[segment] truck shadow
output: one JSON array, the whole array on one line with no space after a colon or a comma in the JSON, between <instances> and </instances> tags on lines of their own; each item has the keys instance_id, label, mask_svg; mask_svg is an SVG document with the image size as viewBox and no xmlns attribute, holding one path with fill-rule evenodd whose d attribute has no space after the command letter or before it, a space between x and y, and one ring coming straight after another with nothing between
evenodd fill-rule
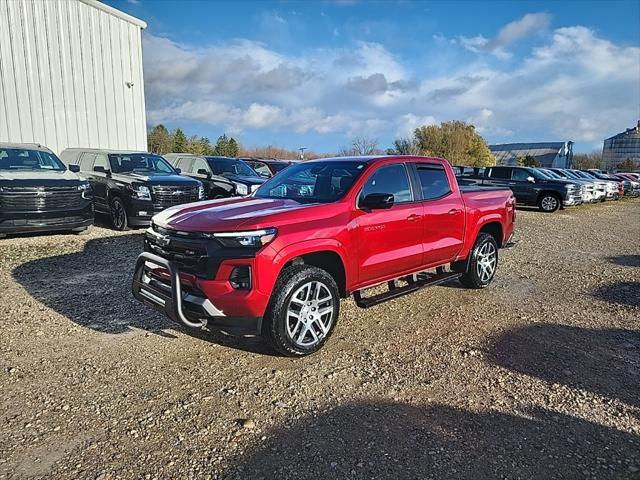
<instances>
[{"instance_id":1,"label":"truck shadow","mask_svg":"<svg viewBox=\"0 0 640 480\"><path fill-rule=\"evenodd\" d=\"M85 244L84 251L32 260L16 267L12 273L15 280L26 289L28 293L41 302L80 326L100 332L112 334L124 334L140 329L167 337L174 337L167 329L179 330L196 338L229 347L264 354L270 353L267 345L258 338L248 339L232 337L216 332L196 331L184 329L153 309L135 300L131 292L131 283L136 258L143 249L143 237L139 234L131 234L92 239Z\"/></svg>"},{"instance_id":2,"label":"truck shadow","mask_svg":"<svg viewBox=\"0 0 640 480\"><path fill-rule=\"evenodd\" d=\"M640 282L628 281L630 282L616 282L602 285L597 288L594 293L594 296L610 303L635 307L640 306Z\"/></svg>"},{"instance_id":3,"label":"truck shadow","mask_svg":"<svg viewBox=\"0 0 640 480\"><path fill-rule=\"evenodd\" d=\"M443 405L417 406L391 402L383 403L366 402L343 405L324 413L304 418L292 426L265 433L267 440L235 458L221 477L232 479L277 478L316 479L416 479L573 478L632 478L640 465L640 437L563 414L535 407L519 417L494 411L476 413Z\"/></svg>"},{"instance_id":4,"label":"truck shadow","mask_svg":"<svg viewBox=\"0 0 640 480\"><path fill-rule=\"evenodd\" d=\"M640 331L621 329L590 329L554 324L535 324L507 332L498 338L489 350L488 359L498 365L515 371L539 378L551 383L558 383L585 390L615 399L640 408Z\"/></svg>"},{"instance_id":5,"label":"truck shadow","mask_svg":"<svg viewBox=\"0 0 640 480\"><path fill-rule=\"evenodd\" d=\"M640 267L640 255L620 255L616 256L608 257L607 260L612 263L621 266Z\"/></svg>"}]
</instances>

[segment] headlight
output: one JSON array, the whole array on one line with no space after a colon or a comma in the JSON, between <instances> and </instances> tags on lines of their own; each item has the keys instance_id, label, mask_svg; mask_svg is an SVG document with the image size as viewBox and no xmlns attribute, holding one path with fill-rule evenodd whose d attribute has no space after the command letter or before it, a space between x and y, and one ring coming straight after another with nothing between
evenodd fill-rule
<instances>
[{"instance_id":1,"label":"headlight","mask_svg":"<svg viewBox=\"0 0 640 480\"><path fill-rule=\"evenodd\" d=\"M139 185L137 186L130 186L129 188L132 193L132 195L136 198L143 200L151 200L151 193L149 187L143 185Z\"/></svg>"},{"instance_id":2,"label":"headlight","mask_svg":"<svg viewBox=\"0 0 640 480\"><path fill-rule=\"evenodd\" d=\"M198 198L201 200L205 198L205 192L203 184L198 187Z\"/></svg>"},{"instance_id":3,"label":"headlight","mask_svg":"<svg viewBox=\"0 0 640 480\"><path fill-rule=\"evenodd\" d=\"M235 186L236 193L243 196L248 194L249 193L247 185L241 183L233 182Z\"/></svg>"},{"instance_id":4,"label":"headlight","mask_svg":"<svg viewBox=\"0 0 640 480\"><path fill-rule=\"evenodd\" d=\"M90 198L92 194L92 191L89 183L88 182L86 183L82 183L77 186L77 189L82 192L82 197L86 199ZM1 192L1 187L0 190Z\"/></svg>"},{"instance_id":5,"label":"headlight","mask_svg":"<svg viewBox=\"0 0 640 480\"><path fill-rule=\"evenodd\" d=\"M241 247L261 247L266 245L272 241L275 238L277 231L274 227L260 230L239 232L225 232L206 234L203 236L210 238L215 238L226 247L236 248Z\"/></svg>"}]
</instances>

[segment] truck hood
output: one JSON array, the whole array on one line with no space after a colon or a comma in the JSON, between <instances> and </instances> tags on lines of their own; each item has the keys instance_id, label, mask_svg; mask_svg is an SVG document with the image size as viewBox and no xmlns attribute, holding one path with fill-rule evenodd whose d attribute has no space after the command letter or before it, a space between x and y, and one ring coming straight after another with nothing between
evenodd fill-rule
<instances>
[{"instance_id":1,"label":"truck hood","mask_svg":"<svg viewBox=\"0 0 640 480\"><path fill-rule=\"evenodd\" d=\"M212 232L246 230L277 226L300 218L300 210L312 211L320 204L301 204L293 200L249 197L237 198L206 201L168 208L153 217L153 222L162 227L180 231L195 232Z\"/></svg>"},{"instance_id":2,"label":"truck hood","mask_svg":"<svg viewBox=\"0 0 640 480\"><path fill-rule=\"evenodd\" d=\"M251 186L256 185L260 185L266 181L266 179L261 177L249 176L238 175L229 173L224 173L219 175L229 180L245 184Z\"/></svg>"},{"instance_id":3,"label":"truck hood","mask_svg":"<svg viewBox=\"0 0 640 480\"><path fill-rule=\"evenodd\" d=\"M200 182L194 179L180 175L168 175L164 174L154 175L147 175L135 173L128 173L124 174L120 173L113 173L112 177L117 180L128 182L134 181L151 185L193 186L199 184Z\"/></svg>"},{"instance_id":4,"label":"truck hood","mask_svg":"<svg viewBox=\"0 0 640 480\"><path fill-rule=\"evenodd\" d=\"M25 187L30 187L49 186L53 187L64 186L72 186L76 185L82 180L79 175L68 170L61 171L57 170L0 170L0 186Z\"/></svg>"}]
</instances>

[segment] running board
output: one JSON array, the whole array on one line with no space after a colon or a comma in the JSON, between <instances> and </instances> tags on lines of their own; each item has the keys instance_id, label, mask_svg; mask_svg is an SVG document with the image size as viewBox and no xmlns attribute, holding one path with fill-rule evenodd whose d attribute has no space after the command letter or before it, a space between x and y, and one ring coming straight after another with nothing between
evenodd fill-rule
<instances>
[{"instance_id":1,"label":"running board","mask_svg":"<svg viewBox=\"0 0 640 480\"><path fill-rule=\"evenodd\" d=\"M389 281L387 283L389 291L366 298L362 297L361 290L355 291L353 294L357 306L361 308L368 308L398 297L412 293L422 288L433 286L443 283L449 280L456 279L462 276L462 273L456 272L444 272L440 270L437 274L430 274L423 272L400 278L408 282L406 286L398 287L395 280Z\"/></svg>"}]
</instances>

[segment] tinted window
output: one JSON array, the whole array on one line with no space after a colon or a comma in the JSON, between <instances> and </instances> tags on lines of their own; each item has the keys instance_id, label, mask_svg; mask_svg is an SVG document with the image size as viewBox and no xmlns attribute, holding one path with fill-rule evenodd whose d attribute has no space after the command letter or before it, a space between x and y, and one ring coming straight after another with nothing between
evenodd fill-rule
<instances>
[{"instance_id":1,"label":"tinted window","mask_svg":"<svg viewBox=\"0 0 640 480\"><path fill-rule=\"evenodd\" d=\"M224 158L208 157L209 163L215 174L223 176L228 175L238 175L252 177L260 177L249 165L242 161L231 158Z\"/></svg>"},{"instance_id":2,"label":"tinted window","mask_svg":"<svg viewBox=\"0 0 640 480\"><path fill-rule=\"evenodd\" d=\"M272 162L271 167L276 173L279 172L289 166L289 164L287 163L273 163Z\"/></svg>"},{"instance_id":3,"label":"tinted window","mask_svg":"<svg viewBox=\"0 0 640 480\"><path fill-rule=\"evenodd\" d=\"M528 177L532 176L530 172L526 170L522 169L513 169L512 174L512 179L515 181L527 181Z\"/></svg>"},{"instance_id":4,"label":"tinted window","mask_svg":"<svg viewBox=\"0 0 640 480\"><path fill-rule=\"evenodd\" d=\"M109 158L111 169L114 173L143 173L166 174L172 175L175 174L173 167L163 158L157 155L140 153L126 154L110 154Z\"/></svg>"},{"instance_id":5,"label":"tinted window","mask_svg":"<svg viewBox=\"0 0 640 480\"><path fill-rule=\"evenodd\" d=\"M255 196L261 198L284 198L293 200L303 203L324 203L336 201L345 194L367 165L360 162L322 161L300 163L287 169L266 182L256 191Z\"/></svg>"},{"instance_id":6,"label":"tinted window","mask_svg":"<svg viewBox=\"0 0 640 480\"><path fill-rule=\"evenodd\" d=\"M175 163L176 168L180 168L181 172L187 173L191 173L192 171L193 159L191 158L178 158L176 165Z\"/></svg>"},{"instance_id":7,"label":"tinted window","mask_svg":"<svg viewBox=\"0 0 640 480\"><path fill-rule=\"evenodd\" d=\"M6 148L0 149L0 170L65 170L65 167L59 159L51 153L43 151L37 150Z\"/></svg>"},{"instance_id":8,"label":"tinted window","mask_svg":"<svg viewBox=\"0 0 640 480\"><path fill-rule=\"evenodd\" d=\"M510 179L511 177L511 170L510 168L498 167L492 167L489 173L489 177L491 178L502 179Z\"/></svg>"},{"instance_id":9,"label":"tinted window","mask_svg":"<svg viewBox=\"0 0 640 480\"><path fill-rule=\"evenodd\" d=\"M375 171L366 182L360 195L361 199L370 194L376 193L389 194L393 194L394 198L394 203L398 203L407 202L412 200L412 194L406 169L403 164L397 164L382 167Z\"/></svg>"},{"instance_id":10,"label":"tinted window","mask_svg":"<svg viewBox=\"0 0 640 480\"><path fill-rule=\"evenodd\" d=\"M448 179L445 171L442 166L433 164L417 164L416 166L421 187L423 199L427 200L439 198L447 194L451 191Z\"/></svg>"}]
</instances>

